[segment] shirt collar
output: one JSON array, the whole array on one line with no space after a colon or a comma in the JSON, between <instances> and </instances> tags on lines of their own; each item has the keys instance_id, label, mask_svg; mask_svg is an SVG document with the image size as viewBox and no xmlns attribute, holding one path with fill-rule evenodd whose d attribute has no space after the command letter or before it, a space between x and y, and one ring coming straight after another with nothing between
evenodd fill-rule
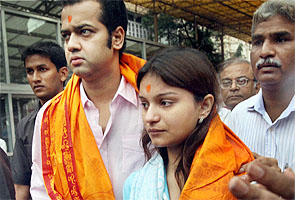
<instances>
[{"instance_id":1,"label":"shirt collar","mask_svg":"<svg viewBox=\"0 0 295 200\"><path fill-rule=\"evenodd\" d=\"M128 83L124 77L125 76L121 76L121 80L117 91L112 100L112 102L116 100L118 97L119 96L123 97L126 100L136 106L138 106L138 100L135 89L129 84ZM81 81L80 86L81 101L84 109L87 102L90 101L87 96Z\"/></svg>"},{"instance_id":2,"label":"shirt collar","mask_svg":"<svg viewBox=\"0 0 295 200\"><path fill-rule=\"evenodd\" d=\"M254 96L249 99L248 111L255 111L263 115L266 113L266 112L263 99L262 93L262 89L260 89L257 95ZM295 95L294 95L290 102L288 106L283 112L279 118L283 118L289 115L290 113L295 111Z\"/></svg>"},{"instance_id":3,"label":"shirt collar","mask_svg":"<svg viewBox=\"0 0 295 200\"><path fill-rule=\"evenodd\" d=\"M262 116L265 111L263 98L262 93L262 89L260 89L257 95L253 96L250 100L248 108L249 111L254 111L254 110L262 114Z\"/></svg>"},{"instance_id":4,"label":"shirt collar","mask_svg":"<svg viewBox=\"0 0 295 200\"><path fill-rule=\"evenodd\" d=\"M121 76L121 81L118 89L112 101L113 101L119 96L123 97L126 100L136 106L138 106L138 100L136 92L132 85L128 83L124 76Z\"/></svg>"},{"instance_id":5,"label":"shirt collar","mask_svg":"<svg viewBox=\"0 0 295 200\"><path fill-rule=\"evenodd\" d=\"M88 98L86 94L83 86L82 81L80 83L80 88L81 102L84 109L85 107L87 102L90 101Z\"/></svg>"}]
</instances>

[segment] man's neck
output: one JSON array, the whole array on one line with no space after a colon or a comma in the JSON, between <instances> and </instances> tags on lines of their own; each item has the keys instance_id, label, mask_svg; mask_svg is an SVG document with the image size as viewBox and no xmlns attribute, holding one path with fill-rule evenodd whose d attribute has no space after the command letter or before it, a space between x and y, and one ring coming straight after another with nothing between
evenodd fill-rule
<instances>
[{"instance_id":1,"label":"man's neck","mask_svg":"<svg viewBox=\"0 0 295 200\"><path fill-rule=\"evenodd\" d=\"M95 105L98 109L100 106L98 105L104 104L111 101L113 98L119 86L121 78L121 74L119 73L113 73L108 76L104 76L99 79L95 81L89 82L82 80L82 84L87 95L87 96Z\"/></svg>"},{"instance_id":2,"label":"man's neck","mask_svg":"<svg viewBox=\"0 0 295 200\"><path fill-rule=\"evenodd\" d=\"M291 86L287 88L262 88L262 92L265 109L268 114L273 122L275 121L288 106L295 93L294 86Z\"/></svg>"}]
</instances>

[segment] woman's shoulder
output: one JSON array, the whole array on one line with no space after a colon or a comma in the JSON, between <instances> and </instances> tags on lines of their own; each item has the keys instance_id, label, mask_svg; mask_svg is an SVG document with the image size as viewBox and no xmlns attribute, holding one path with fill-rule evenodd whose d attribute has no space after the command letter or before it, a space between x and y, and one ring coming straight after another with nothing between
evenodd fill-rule
<instances>
[{"instance_id":1,"label":"woman's shoulder","mask_svg":"<svg viewBox=\"0 0 295 200\"><path fill-rule=\"evenodd\" d=\"M126 187L130 187L133 183L134 182L138 180L136 179L145 179L143 178L147 175L149 175L149 176L153 174L163 165L163 161L160 155L159 154L155 154L150 160L148 160L142 168L130 174L125 181L124 185L124 189L126 185Z\"/></svg>"},{"instance_id":2,"label":"woman's shoulder","mask_svg":"<svg viewBox=\"0 0 295 200\"><path fill-rule=\"evenodd\" d=\"M137 197L141 196L148 197L152 197L157 196L158 193L156 191L160 190L160 191L164 192L164 187L165 177L164 166L162 158L160 155L155 155L140 169L136 171L129 175L124 184L123 193L123 199L130 199L130 197ZM146 199L155 199L153 198L143 198Z\"/></svg>"}]
</instances>

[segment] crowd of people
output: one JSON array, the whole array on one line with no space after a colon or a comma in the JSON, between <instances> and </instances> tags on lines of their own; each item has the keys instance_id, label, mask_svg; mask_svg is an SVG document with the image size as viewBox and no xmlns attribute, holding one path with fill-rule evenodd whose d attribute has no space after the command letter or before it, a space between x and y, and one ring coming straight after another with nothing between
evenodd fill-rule
<instances>
[{"instance_id":1,"label":"crowd of people","mask_svg":"<svg viewBox=\"0 0 295 200\"><path fill-rule=\"evenodd\" d=\"M237 58L226 60L217 67L218 73L205 55L198 50L185 47L171 47L158 52L147 61L123 52L126 45L127 15L123 0L109 1L61 0L63 7L61 15L61 34L64 40L64 48L52 42L38 42L26 48L22 55L28 81L39 102L36 110L21 120L16 129L16 140L11 164L0 147L0 199L173 199L295 199L295 122L295 0L268 0L257 9L253 16L251 35L252 39L250 62ZM67 83L68 67L72 70L73 74Z\"/></svg>"}]
</instances>

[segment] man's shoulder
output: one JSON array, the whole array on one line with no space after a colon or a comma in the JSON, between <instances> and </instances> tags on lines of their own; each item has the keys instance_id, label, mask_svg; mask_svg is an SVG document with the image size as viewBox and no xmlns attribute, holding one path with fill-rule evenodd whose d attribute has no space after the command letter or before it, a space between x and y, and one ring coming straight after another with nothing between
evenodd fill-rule
<instances>
[{"instance_id":1,"label":"man's shoulder","mask_svg":"<svg viewBox=\"0 0 295 200\"><path fill-rule=\"evenodd\" d=\"M36 107L36 109L30 113L28 114L19 121L18 126L21 126L22 127L26 124L31 122L35 123L34 122L37 116L38 110L39 112L40 107Z\"/></svg>"},{"instance_id":2,"label":"man's shoulder","mask_svg":"<svg viewBox=\"0 0 295 200\"><path fill-rule=\"evenodd\" d=\"M254 111L255 102L256 103L259 97L256 94L248 99L241 102L237 105L235 107L231 112L229 116L225 119L224 123L230 127L233 131L236 131L237 127L239 130L241 127L241 126L240 122L244 122L241 124L245 125L248 122L250 122L247 120L253 117L252 115L257 113L252 111Z\"/></svg>"}]
</instances>

